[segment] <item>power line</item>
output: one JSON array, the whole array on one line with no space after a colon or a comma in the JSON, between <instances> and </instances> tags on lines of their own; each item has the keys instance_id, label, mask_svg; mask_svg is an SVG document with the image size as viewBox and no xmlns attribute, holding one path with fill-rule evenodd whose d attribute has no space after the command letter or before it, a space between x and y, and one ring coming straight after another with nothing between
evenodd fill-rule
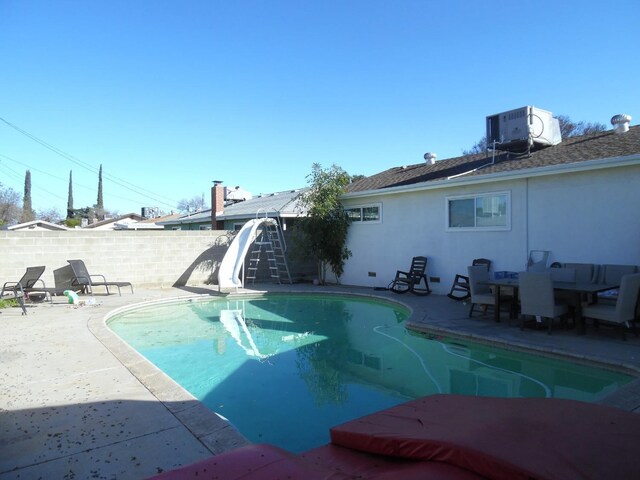
<instances>
[{"instance_id":1,"label":"power line","mask_svg":"<svg viewBox=\"0 0 640 480\"><path fill-rule=\"evenodd\" d=\"M0 116L0 121L37 143L58 155L77 165L94 173L98 173L98 169L83 161L65 152L15 125ZM155 193L142 187L137 186L132 183L109 174L103 173L104 177L114 183L143 197L145 197L155 202L160 203L166 206L173 208L177 205L178 201L172 199L157 197Z\"/></svg>"}]
</instances>

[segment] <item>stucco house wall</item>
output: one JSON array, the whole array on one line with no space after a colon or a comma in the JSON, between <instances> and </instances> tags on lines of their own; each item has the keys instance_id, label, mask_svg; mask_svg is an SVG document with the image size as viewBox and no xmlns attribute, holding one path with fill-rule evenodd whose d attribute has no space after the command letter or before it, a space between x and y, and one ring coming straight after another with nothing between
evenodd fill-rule
<instances>
[{"instance_id":1,"label":"stucco house wall","mask_svg":"<svg viewBox=\"0 0 640 480\"><path fill-rule=\"evenodd\" d=\"M382 208L382 221L378 223L353 223L350 228L347 245L353 255L346 263L341 283L386 288L398 269L407 270L414 255L425 255L429 258L427 270L432 290L437 293L448 293L455 274L464 272L474 258L483 257L493 261L492 270L524 271L529 250L551 250L550 261L625 264L640 265L640 215L636 214L640 201L640 164L613 168L550 174L542 176L504 180L476 179L464 185L441 186L383 195L372 195L343 199L344 208L378 203ZM447 231L446 224L447 197L451 196L510 191L511 199L511 228L507 231Z\"/></svg>"}]
</instances>

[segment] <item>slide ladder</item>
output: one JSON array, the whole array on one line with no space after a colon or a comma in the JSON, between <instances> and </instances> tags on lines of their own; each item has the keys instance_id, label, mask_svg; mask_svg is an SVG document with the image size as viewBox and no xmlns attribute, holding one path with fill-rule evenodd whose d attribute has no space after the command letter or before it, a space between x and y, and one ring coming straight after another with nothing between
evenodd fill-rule
<instances>
[{"instance_id":1,"label":"slide ladder","mask_svg":"<svg viewBox=\"0 0 640 480\"><path fill-rule=\"evenodd\" d=\"M263 228L260 234L254 243L249 259L249 264L247 271L246 279L254 283L257 277L260 263L262 258L266 257L270 277L280 283L287 283L291 284L292 282L285 254L286 247L283 233L276 220L269 222L262 223Z\"/></svg>"}]
</instances>

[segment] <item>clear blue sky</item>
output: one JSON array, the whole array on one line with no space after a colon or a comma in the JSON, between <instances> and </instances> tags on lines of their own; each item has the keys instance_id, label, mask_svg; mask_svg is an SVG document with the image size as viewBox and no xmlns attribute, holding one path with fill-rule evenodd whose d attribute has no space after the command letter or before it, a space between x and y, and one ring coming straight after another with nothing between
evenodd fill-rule
<instances>
[{"instance_id":1,"label":"clear blue sky","mask_svg":"<svg viewBox=\"0 0 640 480\"><path fill-rule=\"evenodd\" d=\"M633 116L632 126L640 119L640 65L638 43L640 1L554 1L260 0L153 0L0 0L0 118L23 130L24 134L0 121L0 183L23 193L25 169L31 169L33 208L66 210L69 170L73 171L75 208L96 204L99 165L103 165L104 207L121 213L138 212L144 205L169 210L180 200L204 194L208 204L212 179L259 194L306 186L312 163L337 164L351 174L370 175L395 166L422 162L423 153L433 151L442 159L457 156L485 134L485 116L530 104L578 120L608 124L612 115L625 112ZM58 155L31 138L35 138L64 153Z\"/></svg>"}]
</instances>

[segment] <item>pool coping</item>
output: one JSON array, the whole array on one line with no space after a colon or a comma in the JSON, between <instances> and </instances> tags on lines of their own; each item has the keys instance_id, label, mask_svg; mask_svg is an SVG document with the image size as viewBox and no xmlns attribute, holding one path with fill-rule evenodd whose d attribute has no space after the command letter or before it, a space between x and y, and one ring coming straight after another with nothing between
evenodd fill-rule
<instances>
[{"instance_id":1,"label":"pool coping","mask_svg":"<svg viewBox=\"0 0 640 480\"><path fill-rule=\"evenodd\" d=\"M88 327L91 332L113 355L166 409L195 436L197 440L213 454L217 454L252 443L242 435L230 421L220 414L208 408L185 389L128 344L107 326L109 319L121 313L150 305L161 305L195 300L202 301L214 298L212 294L192 295L194 294L164 299L141 302L117 308L102 316L94 316L88 319Z\"/></svg>"},{"instance_id":2,"label":"pool coping","mask_svg":"<svg viewBox=\"0 0 640 480\"><path fill-rule=\"evenodd\" d=\"M218 454L251 443L228 419L207 407L113 332L108 325L109 320L119 314L147 306L164 305L189 301L206 301L216 297L255 297L278 293L297 294L335 294L365 298L373 298L397 304L409 309L410 314L406 321L406 328L418 332L466 339L503 348L556 357L565 360L586 364L633 375L637 378L600 400L599 403L630 411L636 410L640 404L640 367L618 362L612 362L594 355L578 355L574 353L523 342L504 341L492 337L458 331L440 326L426 325L417 320L419 313L412 301L407 302L400 298L390 297L384 293L358 292L328 288L317 291L288 290L279 288L275 290L256 290L222 293L192 294L135 303L117 308L105 314L89 317L88 328L93 334L133 376L173 414L212 454Z\"/></svg>"}]
</instances>

